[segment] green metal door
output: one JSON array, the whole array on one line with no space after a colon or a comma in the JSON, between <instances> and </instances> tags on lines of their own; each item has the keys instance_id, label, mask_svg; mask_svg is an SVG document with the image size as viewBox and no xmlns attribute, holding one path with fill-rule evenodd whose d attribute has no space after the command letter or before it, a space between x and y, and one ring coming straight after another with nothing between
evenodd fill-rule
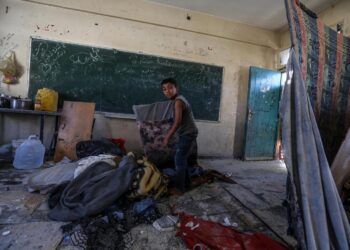
<instances>
[{"instance_id":1,"label":"green metal door","mask_svg":"<svg viewBox=\"0 0 350 250\"><path fill-rule=\"evenodd\" d=\"M248 102L244 149L244 160L270 160L274 159L277 136L278 118L278 112L281 89L281 72L264 69L254 67L250 67Z\"/></svg>"}]
</instances>

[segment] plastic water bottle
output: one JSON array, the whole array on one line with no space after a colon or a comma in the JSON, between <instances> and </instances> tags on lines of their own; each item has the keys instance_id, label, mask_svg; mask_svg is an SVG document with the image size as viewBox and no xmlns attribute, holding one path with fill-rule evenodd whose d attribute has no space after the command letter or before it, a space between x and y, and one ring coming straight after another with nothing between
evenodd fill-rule
<instances>
[{"instance_id":1,"label":"plastic water bottle","mask_svg":"<svg viewBox=\"0 0 350 250\"><path fill-rule=\"evenodd\" d=\"M37 168L43 165L44 156L45 154L45 147L37 137L36 135L31 135L18 147L15 153L14 161L13 164L15 168L20 169L30 169Z\"/></svg>"}]
</instances>

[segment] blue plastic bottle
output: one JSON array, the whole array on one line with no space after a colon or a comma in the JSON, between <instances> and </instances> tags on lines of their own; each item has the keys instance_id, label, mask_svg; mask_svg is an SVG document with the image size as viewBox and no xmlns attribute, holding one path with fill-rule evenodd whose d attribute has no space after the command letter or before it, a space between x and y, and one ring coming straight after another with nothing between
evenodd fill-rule
<instances>
[{"instance_id":1,"label":"blue plastic bottle","mask_svg":"<svg viewBox=\"0 0 350 250\"><path fill-rule=\"evenodd\" d=\"M30 169L37 168L43 165L44 158L45 152L45 147L37 137L36 135L31 135L18 147L15 153L14 161L13 164L15 168L20 169Z\"/></svg>"}]
</instances>

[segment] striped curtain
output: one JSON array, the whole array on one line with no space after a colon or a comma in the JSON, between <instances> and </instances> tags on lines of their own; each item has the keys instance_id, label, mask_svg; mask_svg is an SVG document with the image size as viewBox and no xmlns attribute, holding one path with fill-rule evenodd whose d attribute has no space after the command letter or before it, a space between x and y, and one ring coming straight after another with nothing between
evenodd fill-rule
<instances>
[{"instance_id":1,"label":"striped curtain","mask_svg":"<svg viewBox=\"0 0 350 250\"><path fill-rule=\"evenodd\" d=\"M285 0L292 42L292 47L287 68L288 77L281 100L280 110L282 121L282 143L285 161L288 170L287 197L290 231L298 240L298 249L318 250L341 249L350 250L350 225L331 173L328 162L334 156L349 125L349 112L350 46L349 39L323 25L319 20L316 15L307 9L298 0ZM328 154L328 161L325 155Z\"/></svg>"},{"instance_id":2,"label":"striped curtain","mask_svg":"<svg viewBox=\"0 0 350 250\"><path fill-rule=\"evenodd\" d=\"M334 158L343 140L350 125L350 39L324 25L320 19L314 13L309 10L298 0L285 0L287 14L292 45L294 48L297 59L299 61L302 75L320 132L327 158L330 164Z\"/></svg>"}]
</instances>

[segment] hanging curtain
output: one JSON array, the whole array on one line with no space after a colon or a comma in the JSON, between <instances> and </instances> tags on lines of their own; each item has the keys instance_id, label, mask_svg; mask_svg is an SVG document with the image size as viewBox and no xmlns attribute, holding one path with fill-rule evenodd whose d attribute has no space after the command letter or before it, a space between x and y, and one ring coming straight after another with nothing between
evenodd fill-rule
<instances>
[{"instance_id":1,"label":"hanging curtain","mask_svg":"<svg viewBox=\"0 0 350 250\"><path fill-rule=\"evenodd\" d=\"M292 45L294 47L297 60L300 65L302 77L305 83L306 88L319 129L328 160L330 164L334 158L345 136L350 125L350 39L324 25L320 19L297 0L285 0Z\"/></svg>"},{"instance_id":2,"label":"hanging curtain","mask_svg":"<svg viewBox=\"0 0 350 250\"><path fill-rule=\"evenodd\" d=\"M350 40L346 38L322 24L315 14L305 8L298 0L285 0L292 42L292 47L287 70L288 77L281 100L282 142L286 165L288 169L287 196L291 227L301 249L349 249L350 241L350 230L349 223L335 185L329 166L326 155L332 159L345 136L349 123L349 108L350 50Z\"/></svg>"}]
</instances>

